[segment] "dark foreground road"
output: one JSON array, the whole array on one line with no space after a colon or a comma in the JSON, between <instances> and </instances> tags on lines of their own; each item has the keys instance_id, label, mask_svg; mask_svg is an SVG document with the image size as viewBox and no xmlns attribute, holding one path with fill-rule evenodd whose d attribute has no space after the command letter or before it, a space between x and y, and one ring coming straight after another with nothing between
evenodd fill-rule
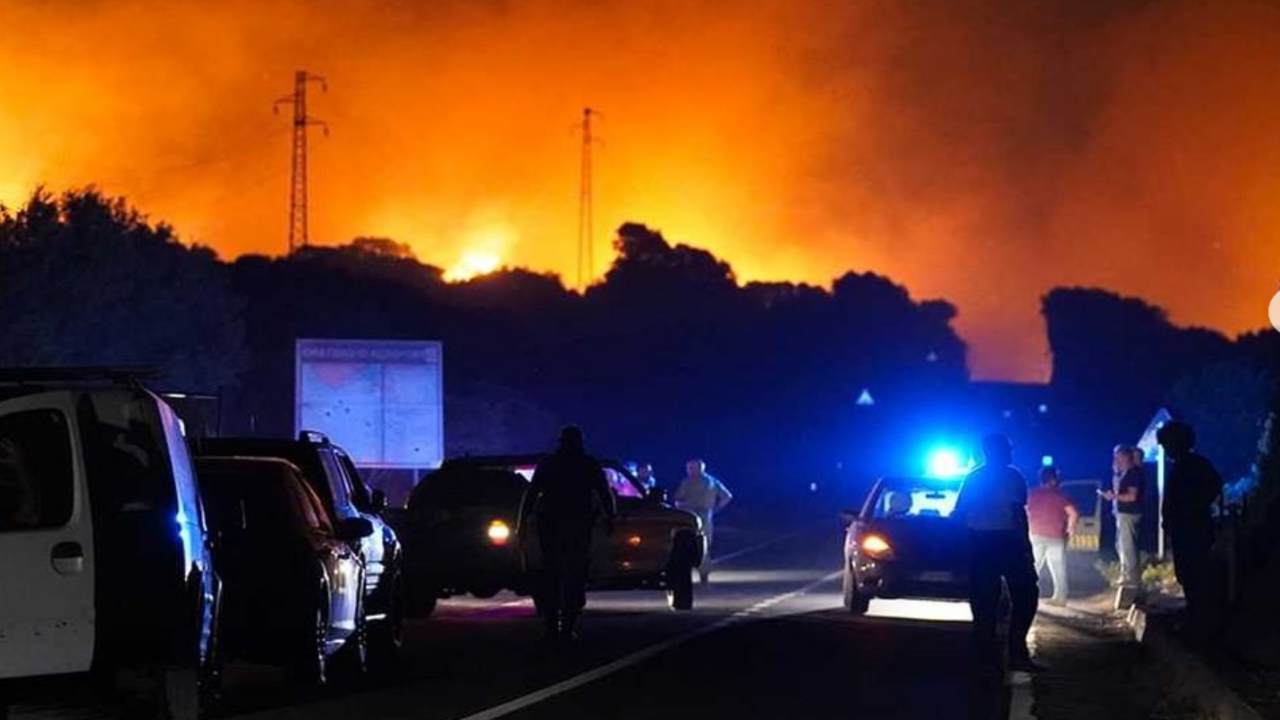
<instances>
[{"instance_id":1,"label":"dark foreground road","mask_svg":"<svg viewBox=\"0 0 1280 720\"><path fill-rule=\"evenodd\" d=\"M593 594L580 641L568 650L545 646L530 603L505 595L486 602L467 600L444 603L434 617L413 625L410 641L411 657L403 676L379 686L302 699L274 685L278 678L266 672L232 674L230 691L241 695L227 710L237 716L326 719L391 718L486 720L490 718L919 718L1007 717L1004 688L971 685L967 668L967 608L956 604L901 601L875 604L868 618L852 618L840 606L838 575L840 530L837 524L817 532L754 534L726 531L712 584L700 592L693 613L668 611L662 594L650 592Z\"/></svg>"},{"instance_id":2,"label":"dark foreground road","mask_svg":"<svg viewBox=\"0 0 1280 720\"><path fill-rule=\"evenodd\" d=\"M505 595L486 602L467 599L444 602L432 618L412 623L408 661L398 675L307 696L286 685L281 673L265 668L231 668L227 680L228 701L222 715L240 718L356 719L631 718L1008 718L1008 689L971 683L967 659L967 608L958 604L902 601L874 603L870 618L853 618L842 610L839 597L840 529L837 522L818 531L761 533L726 531L711 586L700 589L694 612L676 613L667 609L664 595L654 592L592 594L580 641L568 649L544 645L530 602Z\"/></svg>"}]
</instances>

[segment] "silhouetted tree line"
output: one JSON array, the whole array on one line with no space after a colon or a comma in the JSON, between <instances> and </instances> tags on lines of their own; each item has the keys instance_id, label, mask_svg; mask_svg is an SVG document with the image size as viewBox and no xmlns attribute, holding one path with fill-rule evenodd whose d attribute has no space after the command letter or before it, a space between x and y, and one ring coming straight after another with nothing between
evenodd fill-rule
<instances>
[{"instance_id":1,"label":"silhouetted tree line","mask_svg":"<svg viewBox=\"0 0 1280 720\"><path fill-rule=\"evenodd\" d=\"M446 441L451 453L512 452L545 448L559 422L581 422L599 452L656 461L670 482L684 458L700 454L739 483L798 481L834 464L853 443L846 420L861 387L876 387L880 401L905 405L947 387L951 396L967 379L965 348L949 325L955 311L947 302L914 302L903 288L873 274L846 274L829 290L792 283L739 283L728 265L705 251L668 243L659 233L636 223L623 225L617 235L618 258L603 280L581 295L566 289L557 277L513 268L459 283L445 282L440 269L417 261L407 247L386 238L361 238L341 247L309 247L281 259L249 254L227 264L207 248L182 246L167 225L150 223L123 202L90 189L56 197L40 191L23 207L0 214L0 313L5 329L0 362L7 365L112 363L160 365L172 388L220 393L224 433L288 434L292 431L294 342L298 337L436 339L445 343Z\"/></svg>"},{"instance_id":2,"label":"silhouetted tree line","mask_svg":"<svg viewBox=\"0 0 1280 720\"><path fill-rule=\"evenodd\" d=\"M1142 301L1099 289L1059 288L1047 294L1042 304L1053 361L1051 388L1061 432L1074 437L1076 448L1097 448L1096 464L1105 469L1111 444L1134 442L1160 407L1195 425L1200 447L1219 467L1225 477L1236 479L1250 472L1262 424L1275 397L1277 372L1280 367L1280 335L1271 330L1244 335L1233 341L1210 329L1175 327L1162 309Z\"/></svg>"},{"instance_id":3,"label":"silhouetted tree line","mask_svg":"<svg viewBox=\"0 0 1280 720\"><path fill-rule=\"evenodd\" d=\"M968 400L965 346L951 328L955 308L943 301L914 302L903 287L875 274L845 273L829 290L800 283L739 283L729 265L703 250L669 243L659 232L635 223L618 228L616 260L602 280L582 294L568 291L556 276L509 268L462 283L446 283L440 269L417 261L408 247L387 238L359 238L341 247L310 247L283 258L250 255L223 263L207 248L182 245L167 225L151 223L125 203L91 189L54 196L40 190L21 208L0 211L0 365L113 363L159 365L170 388L219 393L223 432L281 435L292 431L295 338L441 339L445 346L446 442L451 454L526 451L546 447L560 422L580 422L599 453L654 461L668 483L688 456L702 455L736 484L789 488L830 481L836 469L883 472L912 428L955 412ZM1054 358L1055 421L1076 447L1102 449L1135 437L1158 406L1170 403L1199 426L1207 443L1236 448L1243 429L1255 425L1269 400L1278 350L1271 332L1230 341L1210 331L1173 327L1158 308L1101 290L1059 289L1046 296L1043 308ZM854 407L864 387L875 394L875 411ZM1257 433L1229 457L1248 459Z\"/></svg>"}]
</instances>

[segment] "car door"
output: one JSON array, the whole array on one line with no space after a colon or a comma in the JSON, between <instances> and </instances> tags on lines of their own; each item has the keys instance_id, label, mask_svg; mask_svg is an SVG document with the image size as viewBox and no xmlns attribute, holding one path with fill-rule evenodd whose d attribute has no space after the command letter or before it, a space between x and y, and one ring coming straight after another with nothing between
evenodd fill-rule
<instances>
[{"instance_id":1,"label":"car door","mask_svg":"<svg viewBox=\"0 0 1280 720\"><path fill-rule=\"evenodd\" d=\"M669 526L663 522L661 506L645 502L643 490L620 470L610 467L604 469L618 512L613 533L608 533L604 522L597 522L593 532L591 571L592 583L603 584L629 576L658 573L664 568L670 545Z\"/></svg>"},{"instance_id":2,"label":"car door","mask_svg":"<svg viewBox=\"0 0 1280 720\"><path fill-rule=\"evenodd\" d=\"M1098 552L1100 546L1102 513L1102 504L1098 492L1102 486L1101 482L1096 480L1068 480L1061 483L1060 488L1075 505L1079 515L1075 531L1069 541L1068 550L1082 552Z\"/></svg>"},{"instance_id":3,"label":"car door","mask_svg":"<svg viewBox=\"0 0 1280 720\"><path fill-rule=\"evenodd\" d=\"M335 449L334 457L338 461L351 505L359 515L370 521L374 528L374 533L360 540L360 554L365 563L366 583L366 594L372 594L377 588L385 569L387 549L385 543L385 520L379 515L371 511L371 501L369 492L353 463L344 452Z\"/></svg>"},{"instance_id":4,"label":"car door","mask_svg":"<svg viewBox=\"0 0 1280 720\"><path fill-rule=\"evenodd\" d=\"M337 539L333 524L320 499L302 479L298 478L291 491L294 495L302 517L320 550L322 563L328 578L330 593L330 641L340 642L354 632L357 624L357 614L361 612L360 597L362 574L362 564L351 548L344 542Z\"/></svg>"},{"instance_id":5,"label":"car door","mask_svg":"<svg viewBox=\"0 0 1280 720\"><path fill-rule=\"evenodd\" d=\"M48 392L0 402L0 633L0 679L88 671L94 654L94 575L92 522L85 477L82 440L76 421L74 392Z\"/></svg>"}]
</instances>

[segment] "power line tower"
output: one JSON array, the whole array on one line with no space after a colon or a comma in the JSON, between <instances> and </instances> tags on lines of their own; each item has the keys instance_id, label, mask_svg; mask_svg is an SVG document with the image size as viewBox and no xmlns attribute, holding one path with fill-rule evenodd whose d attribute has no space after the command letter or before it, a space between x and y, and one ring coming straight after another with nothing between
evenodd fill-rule
<instances>
[{"instance_id":1,"label":"power line tower","mask_svg":"<svg viewBox=\"0 0 1280 720\"><path fill-rule=\"evenodd\" d=\"M582 139L578 228L577 283L580 290L584 291L594 275L594 258L592 176L592 146L594 141L591 124L593 115L599 114L588 107L583 110L582 120L579 127Z\"/></svg>"},{"instance_id":2,"label":"power line tower","mask_svg":"<svg viewBox=\"0 0 1280 720\"><path fill-rule=\"evenodd\" d=\"M328 126L324 121L311 117L307 113L306 91L309 83L317 83L323 92L327 92L327 84L323 77L299 69L295 74L294 92L273 102L273 112L278 113L281 105L289 104L293 105L293 118L289 234L289 253L308 244L307 175L307 126L320 125L326 137L329 133Z\"/></svg>"}]
</instances>

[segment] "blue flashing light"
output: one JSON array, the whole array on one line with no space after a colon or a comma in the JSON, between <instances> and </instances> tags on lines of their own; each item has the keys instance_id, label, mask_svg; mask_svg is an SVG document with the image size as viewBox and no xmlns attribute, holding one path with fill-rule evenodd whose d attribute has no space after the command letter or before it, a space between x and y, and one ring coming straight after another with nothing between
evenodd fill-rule
<instances>
[{"instance_id":1,"label":"blue flashing light","mask_svg":"<svg viewBox=\"0 0 1280 720\"><path fill-rule=\"evenodd\" d=\"M955 479L966 475L974 468L974 462L971 457L966 461L962 459L962 453L954 448L946 447L933 449L928 455L926 462L926 473L928 477L938 479Z\"/></svg>"},{"instance_id":2,"label":"blue flashing light","mask_svg":"<svg viewBox=\"0 0 1280 720\"><path fill-rule=\"evenodd\" d=\"M1042 467L1050 467L1054 466L1054 457L1051 455L1043 455L1041 461Z\"/></svg>"}]
</instances>

